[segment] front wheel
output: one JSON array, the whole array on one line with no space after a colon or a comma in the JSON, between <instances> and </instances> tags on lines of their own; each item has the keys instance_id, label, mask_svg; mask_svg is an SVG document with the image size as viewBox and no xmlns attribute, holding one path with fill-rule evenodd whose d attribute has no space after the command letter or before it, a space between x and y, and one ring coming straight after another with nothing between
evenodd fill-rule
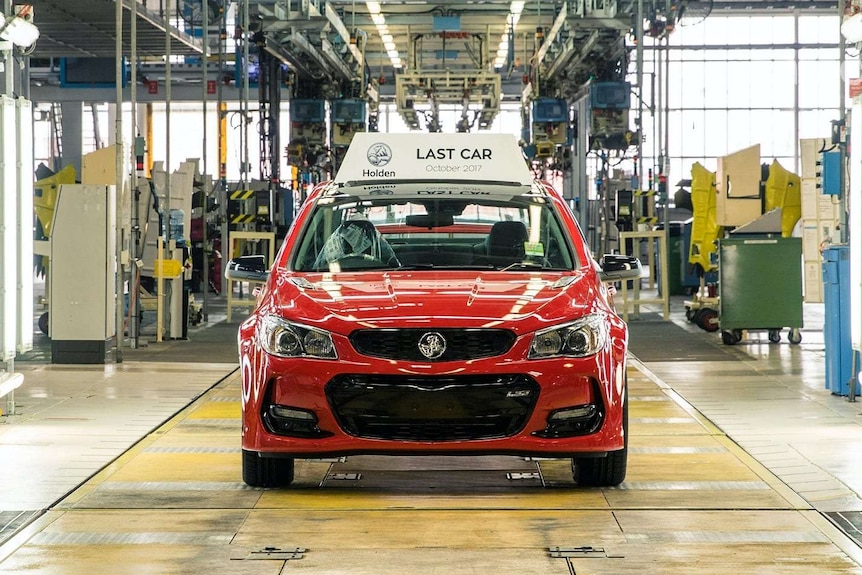
<instances>
[{"instance_id":1,"label":"front wheel","mask_svg":"<svg viewBox=\"0 0 862 575\"><path fill-rule=\"evenodd\" d=\"M625 398L623 402L622 424L625 444L622 450L608 452L605 457L576 457L572 459L572 477L577 485L587 487L604 487L617 486L625 479L627 468L628 420L628 390L626 384L625 393Z\"/></svg>"},{"instance_id":2,"label":"front wheel","mask_svg":"<svg viewBox=\"0 0 862 575\"><path fill-rule=\"evenodd\" d=\"M261 457L259 453L242 449L242 470L243 482L252 487L283 487L289 485L294 480L294 458L277 458Z\"/></svg>"}]
</instances>

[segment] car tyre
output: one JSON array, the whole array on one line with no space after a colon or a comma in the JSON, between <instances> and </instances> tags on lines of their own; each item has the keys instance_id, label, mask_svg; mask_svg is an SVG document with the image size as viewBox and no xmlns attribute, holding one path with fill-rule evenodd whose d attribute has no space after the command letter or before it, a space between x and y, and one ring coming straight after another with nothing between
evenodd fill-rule
<instances>
[{"instance_id":1,"label":"car tyre","mask_svg":"<svg viewBox=\"0 0 862 575\"><path fill-rule=\"evenodd\" d=\"M608 452L605 457L576 457L572 459L572 473L573 479L577 485L585 487L604 487L617 486L625 479L627 468L628 420L628 390L626 385L626 394L623 405L623 415L624 449Z\"/></svg>"},{"instance_id":2,"label":"car tyre","mask_svg":"<svg viewBox=\"0 0 862 575\"><path fill-rule=\"evenodd\" d=\"M243 482L252 487L284 487L293 482L295 465L293 458L279 458L261 457L258 452L250 451L242 449L242 468Z\"/></svg>"}]
</instances>

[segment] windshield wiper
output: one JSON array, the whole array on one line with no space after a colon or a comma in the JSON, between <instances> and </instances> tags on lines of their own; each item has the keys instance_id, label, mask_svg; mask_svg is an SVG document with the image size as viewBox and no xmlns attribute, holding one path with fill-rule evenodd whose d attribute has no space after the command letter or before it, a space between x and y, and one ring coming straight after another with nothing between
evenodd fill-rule
<instances>
[{"instance_id":1,"label":"windshield wiper","mask_svg":"<svg viewBox=\"0 0 862 575\"><path fill-rule=\"evenodd\" d=\"M458 270L494 270L495 266L488 264L472 264L450 265L439 265L431 263L412 263L414 264L403 265L394 269L393 271L429 270L433 269Z\"/></svg>"},{"instance_id":2,"label":"windshield wiper","mask_svg":"<svg viewBox=\"0 0 862 575\"><path fill-rule=\"evenodd\" d=\"M402 265L397 267L392 271L403 271L420 270L433 269L438 267L431 263L413 263L415 264Z\"/></svg>"},{"instance_id":3,"label":"windshield wiper","mask_svg":"<svg viewBox=\"0 0 862 575\"><path fill-rule=\"evenodd\" d=\"M542 264L531 262L516 262L498 270L503 272L515 269L518 270L527 270L550 271L568 271L564 268L550 267Z\"/></svg>"}]
</instances>

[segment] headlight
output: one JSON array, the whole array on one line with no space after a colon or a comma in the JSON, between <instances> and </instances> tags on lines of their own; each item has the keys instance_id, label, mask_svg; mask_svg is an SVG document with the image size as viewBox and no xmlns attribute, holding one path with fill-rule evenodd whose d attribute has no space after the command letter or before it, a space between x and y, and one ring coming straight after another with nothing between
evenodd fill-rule
<instances>
[{"instance_id":1,"label":"headlight","mask_svg":"<svg viewBox=\"0 0 862 575\"><path fill-rule=\"evenodd\" d=\"M277 316L269 315L264 318L258 331L258 339L261 346L267 353L282 357L308 357L324 359L338 359L331 336L329 332L308 327L289 322Z\"/></svg>"},{"instance_id":2,"label":"headlight","mask_svg":"<svg viewBox=\"0 0 862 575\"><path fill-rule=\"evenodd\" d=\"M567 324L543 330L536 333L533 338L528 356L529 359L536 359L560 356L586 357L597 353L605 344L607 337L606 319L601 315L593 314Z\"/></svg>"}]
</instances>

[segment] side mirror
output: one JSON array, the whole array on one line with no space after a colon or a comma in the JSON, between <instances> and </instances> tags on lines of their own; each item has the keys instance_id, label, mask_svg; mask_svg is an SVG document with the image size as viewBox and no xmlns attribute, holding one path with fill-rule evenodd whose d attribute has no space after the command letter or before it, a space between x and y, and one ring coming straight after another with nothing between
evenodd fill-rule
<instances>
[{"instance_id":1,"label":"side mirror","mask_svg":"<svg viewBox=\"0 0 862 575\"><path fill-rule=\"evenodd\" d=\"M266 283L269 276L267 269L266 257L263 255L246 255L228 261L225 273L225 278L236 281L245 281L261 283Z\"/></svg>"},{"instance_id":2,"label":"side mirror","mask_svg":"<svg viewBox=\"0 0 862 575\"><path fill-rule=\"evenodd\" d=\"M602 282L614 282L633 279L638 279L642 277L642 270L640 262L637 257L617 254L605 254L600 261L600 268L599 276Z\"/></svg>"}]
</instances>

